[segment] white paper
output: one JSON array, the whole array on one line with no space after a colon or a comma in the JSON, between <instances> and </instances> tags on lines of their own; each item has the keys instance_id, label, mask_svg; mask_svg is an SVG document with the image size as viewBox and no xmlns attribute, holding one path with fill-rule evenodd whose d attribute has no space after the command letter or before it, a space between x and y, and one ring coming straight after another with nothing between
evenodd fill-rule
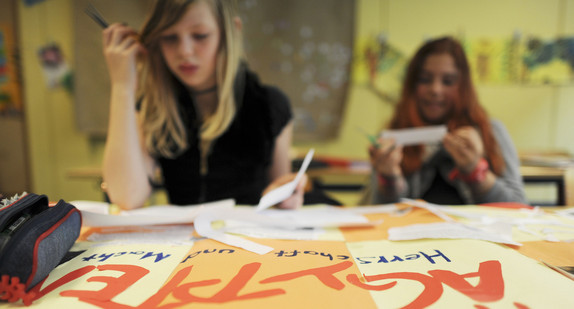
<instances>
[{"instance_id":1,"label":"white paper","mask_svg":"<svg viewBox=\"0 0 574 309\"><path fill-rule=\"evenodd\" d=\"M132 227L119 228L117 231L110 231L105 228L103 233L91 233L86 239L91 242L104 242L99 245L109 245L146 244L179 245L185 245L192 246L194 242L192 235L194 228L189 225L170 225L166 226L149 226L134 232Z\"/></svg>"},{"instance_id":2,"label":"white paper","mask_svg":"<svg viewBox=\"0 0 574 309\"><path fill-rule=\"evenodd\" d=\"M310 231L304 232L303 228L320 228L350 226L371 226L381 222L370 222L367 218L344 209L340 209L332 207L291 210L276 210L272 209L258 212L253 208L235 208L228 210L216 210L201 213L195 220L195 227L198 234L221 242L229 245L239 247L260 254L264 254L274 249L237 236L226 234L228 232L245 234L263 238L274 238L278 236L282 239L299 239L317 236ZM211 227L211 223L215 221L225 221L226 227L216 230ZM227 227L227 220L231 220L231 224Z\"/></svg>"},{"instance_id":3,"label":"white paper","mask_svg":"<svg viewBox=\"0 0 574 309\"><path fill-rule=\"evenodd\" d=\"M320 228L311 228L289 229L266 226L261 226L257 224L242 221L230 220L225 220L225 232L235 234L240 234L246 236L258 238L293 240L317 240L321 234L325 234L325 230Z\"/></svg>"},{"instance_id":4,"label":"white paper","mask_svg":"<svg viewBox=\"0 0 574 309\"><path fill-rule=\"evenodd\" d=\"M510 209L476 206L446 206L436 205L424 202L406 199L402 199L401 202L407 204L426 209L448 222L456 222L450 216L455 217L468 226L477 227L498 233L492 229L497 226L502 226L514 228L514 232L511 237L516 241L535 241L542 240L554 242L559 241L567 241L573 238L569 235L569 231L574 231L574 222L564 217L547 213L540 208L524 209Z\"/></svg>"},{"instance_id":5,"label":"white paper","mask_svg":"<svg viewBox=\"0 0 574 309\"><path fill-rule=\"evenodd\" d=\"M386 204L384 205L374 205L372 206L368 205L356 206L358 207L349 208L349 211L359 214L363 214L384 213L393 213L397 211L399 209L396 204Z\"/></svg>"},{"instance_id":6,"label":"white paper","mask_svg":"<svg viewBox=\"0 0 574 309\"><path fill-rule=\"evenodd\" d=\"M268 193L261 197L260 201L257 207L257 212L268 208L289 198L293 193L296 187L305 173L307 168L311 161L314 153L314 149L310 149L305 157L301 167L296 176L294 180L268 192Z\"/></svg>"},{"instance_id":7,"label":"white paper","mask_svg":"<svg viewBox=\"0 0 574 309\"><path fill-rule=\"evenodd\" d=\"M395 204L385 204L387 205L364 206L360 206L347 209L349 211L356 214L378 214L387 213L395 217L402 216L406 215L412 211L412 207L404 207L400 208Z\"/></svg>"},{"instance_id":8,"label":"white paper","mask_svg":"<svg viewBox=\"0 0 574 309\"><path fill-rule=\"evenodd\" d=\"M521 244L512 240L511 231L511 226L498 225L490 227L491 231L486 228L471 227L471 226L459 223L447 222L443 223L415 224L403 227L389 228L389 239L394 241L401 240L430 239L475 239L493 242L520 246Z\"/></svg>"},{"instance_id":9,"label":"white paper","mask_svg":"<svg viewBox=\"0 0 574 309\"><path fill-rule=\"evenodd\" d=\"M445 125L441 125L439 126L431 126L411 128L404 129L388 130L383 131L381 135L382 138L393 138L397 145L408 146L413 145L426 144L439 143L447 133L447 129Z\"/></svg>"},{"instance_id":10,"label":"white paper","mask_svg":"<svg viewBox=\"0 0 574 309\"><path fill-rule=\"evenodd\" d=\"M409 199L404 198L400 199L400 203L406 204L417 207L426 209L427 210L444 220L448 222L455 222L455 220L447 215L444 211L449 209L447 207L420 201Z\"/></svg>"},{"instance_id":11,"label":"white paper","mask_svg":"<svg viewBox=\"0 0 574 309\"><path fill-rule=\"evenodd\" d=\"M79 210L82 211L87 211L91 213L103 214L105 215L109 214L109 210L110 204L105 202L92 201L86 200L76 200L74 201L68 202Z\"/></svg>"},{"instance_id":12,"label":"white paper","mask_svg":"<svg viewBox=\"0 0 574 309\"><path fill-rule=\"evenodd\" d=\"M554 212L559 216L571 219L574 219L574 208L570 208L568 209L557 211Z\"/></svg>"},{"instance_id":13,"label":"white paper","mask_svg":"<svg viewBox=\"0 0 574 309\"><path fill-rule=\"evenodd\" d=\"M259 218L259 223L263 225L270 225L293 228L332 227L367 226L374 225L367 218L348 209L343 209L332 206L327 207L293 210L282 210L272 209L259 213L264 216Z\"/></svg>"},{"instance_id":14,"label":"white paper","mask_svg":"<svg viewBox=\"0 0 574 309\"><path fill-rule=\"evenodd\" d=\"M273 250L273 248L268 246L262 245L240 237L227 234L220 230L214 230L212 227L212 222L221 220L225 215L220 211L215 210L208 212L204 212L197 217L194 223L195 228L197 233L202 236L221 242L228 245L238 247L262 255L267 253Z\"/></svg>"},{"instance_id":15,"label":"white paper","mask_svg":"<svg viewBox=\"0 0 574 309\"><path fill-rule=\"evenodd\" d=\"M232 209L235 205L235 201L231 199L220 201L196 205L186 206L175 206L171 205L157 206L152 206L145 208L135 210L125 211L120 215L110 215L93 212L81 209L83 225L88 226L133 226L192 223L198 214L207 209Z\"/></svg>"}]
</instances>

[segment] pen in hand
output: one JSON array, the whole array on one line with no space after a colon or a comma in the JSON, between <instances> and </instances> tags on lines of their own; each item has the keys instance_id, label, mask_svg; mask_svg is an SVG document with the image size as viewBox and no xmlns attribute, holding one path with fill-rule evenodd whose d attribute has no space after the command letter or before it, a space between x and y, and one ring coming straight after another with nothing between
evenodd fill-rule
<instances>
[{"instance_id":1,"label":"pen in hand","mask_svg":"<svg viewBox=\"0 0 574 309\"><path fill-rule=\"evenodd\" d=\"M377 139L375 135L370 134L364 130L364 129L358 126L357 125L357 129L366 136L375 149L378 149L380 146Z\"/></svg>"},{"instance_id":2,"label":"pen in hand","mask_svg":"<svg viewBox=\"0 0 574 309\"><path fill-rule=\"evenodd\" d=\"M85 9L85 13L89 16L104 29L108 27L109 25L102 16L100 12L90 3Z\"/></svg>"}]
</instances>

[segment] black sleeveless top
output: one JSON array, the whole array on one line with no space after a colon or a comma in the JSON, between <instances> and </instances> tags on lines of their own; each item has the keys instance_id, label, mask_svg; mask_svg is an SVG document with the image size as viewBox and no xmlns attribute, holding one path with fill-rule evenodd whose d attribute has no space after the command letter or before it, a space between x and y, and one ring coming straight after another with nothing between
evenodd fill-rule
<instances>
[{"instance_id":1,"label":"black sleeveless top","mask_svg":"<svg viewBox=\"0 0 574 309\"><path fill-rule=\"evenodd\" d=\"M277 88L260 84L258 76L244 68L239 71L235 86L235 94L237 109L235 117L227 131L214 141L207 160L207 175L200 176L199 130L200 120L196 115L194 104L190 95L183 85L178 85L179 108L188 133L188 149L174 158L159 157L157 159L162 171L164 188L166 189L170 203L177 205L186 205L232 198L239 204L254 205L258 203L262 192L269 183L269 174L276 138L292 117L292 114L288 98Z\"/></svg>"}]
</instances>

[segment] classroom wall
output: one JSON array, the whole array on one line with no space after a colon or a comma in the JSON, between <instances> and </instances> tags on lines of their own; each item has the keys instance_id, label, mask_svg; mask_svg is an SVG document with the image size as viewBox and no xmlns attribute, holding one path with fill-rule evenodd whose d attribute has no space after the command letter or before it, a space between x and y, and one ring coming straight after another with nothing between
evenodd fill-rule
<instances>
[{"instance_id":1,"label":"classroom wall","mask_svg":"<svg viewBox=\"0 0 574 309\"><path fill-rule=\"evenodd\" d=\"M445 35L463 36L468 39L486 38L497 39L511 37L516 30L525 35L532 35L547 39L574 35L574 0L502 0L469 1L449 0L358 0L356 37L359 39L385 32L390 43L411 56L424 40L430 37ZM574 114L574 80L569 86L502 84L477 84L477 90L481 101L491 116L500 120L505 124L519 151L548 150L559 149L574 152L574 124L571 120ZM367 141L355 127L359 125L372 132L377 132L391 116L392 108L364 86L356 85L351 88L348 104L339 139L322 143L306 144L298 144L300 150L313 146L318 153L326 153L338 156L366 158Z\"/></svg>"},{"instance_id":2,"label":"classroom wall","mask_svg":"<svg viewBox=\"0 0 574 309\"><path fill-rule=\"evenodd\" d=\"M99 200L102 196L98 189L97 182L92 179L72 179L67 175L73 168L88 166L99 165L103 154L103 142L94 140L77 131L74 116L74 104L71 94L61 87L53 89L47 87L43 72L37 54L39 48L54 41L59 45L68 64L73 63L72 34L72 0L46 0L31 6L26 6L23 1L18 1L20 20L20 36L22 59L22 70L24 83L25 105L32 177L32 192L47 194L52 201L62 198L67 200L84 199Z\"/></svg>"},{"instance_id":3,"label":"classroom wall","mask_svg":"<svg viewBox=\"0 0 574 309\"><path fill-rule=\"evenodd\" d=\"M16 6L15 2L7 1L0 1L0 54L0 96L6 95L10 98L7 105L0 97L0 194L6 197L18 194L30 186L29 181L28 163L24 118L21 112L22 105L19 78L17 70L17 63L12 61L16 56L18 46Z\"/></svg>"},{"instance_id":4,"label":"classroom wall","mask_svg":"<svg viewBox=\"0 0 574 309\"><path fill-rule=\"evenodd\" d=\"M60 45L69 64L73 63L72 34L72 0L46 0L29 8L19 1L20 31L24 84L33 186L31 191L48 194L51 199L102 199L96 180L72 178L67 174L73 169L100 165L103 151L103 141L93 139L77 131L74 116L74 103L71 95L63 89L47 89L36 53L39 47L53 41ZM518 30L548 38L574 34L574 20L565 17L574 16L574 0L494 0L472 1L446 0L357 0L356 37L360 38L386 31L391 41L410 55L425 38L437 35L464 33L467 38L484 36L494 38L507 36ZM492 116L504 122L519 150L542 150L563 149L574 153L574 141L571 134L574 130L574 122L570 120L574 113L574 86L479 85L478 90L480 98ZM366 158L367 141L356 129L357 124L374 133L390 118L392 110L391 106L377 98L375 94L362 85L352 85L350 91L340 135L336 140L314 143L296 143L295 149L303 153L309 148L314 147L319 155Z\"/></svg>"}]
</instances>

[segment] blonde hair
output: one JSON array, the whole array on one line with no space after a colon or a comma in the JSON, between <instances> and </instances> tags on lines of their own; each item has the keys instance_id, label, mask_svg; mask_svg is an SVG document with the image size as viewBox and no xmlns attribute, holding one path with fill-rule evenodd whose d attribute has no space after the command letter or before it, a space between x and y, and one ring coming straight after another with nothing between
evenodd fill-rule
<instances>
[{"instance_id":1,"label":"blonde hair","mask_svg":"<svg viewBox=\"0 0 574 309\"><path fill-rule=\"evenodd\" d=\"M216 75L218 102L214 113L205 120L200 129L201 147L202 157L206 156L212 142L226 131L235 116L236 110L234 94L234 82L240 64L244 57L241 32L236 26L237 8L234 0L157 0L151 14L143 27L140 39L148 52L147 58L142 60L140 69L141 81L139 91L141 102L140 110L145 147L153 155L160 155L166 157L172 157L184 151L188 147L186 130L179 112L175 88L175 78L168 69L162 57L159 45L159 40L161 32L178 22L186 12L189 5L197 1L204 1L209 5L218 23L221 34L221 40L216 61Z\"/></svg>"}]
</instances>

